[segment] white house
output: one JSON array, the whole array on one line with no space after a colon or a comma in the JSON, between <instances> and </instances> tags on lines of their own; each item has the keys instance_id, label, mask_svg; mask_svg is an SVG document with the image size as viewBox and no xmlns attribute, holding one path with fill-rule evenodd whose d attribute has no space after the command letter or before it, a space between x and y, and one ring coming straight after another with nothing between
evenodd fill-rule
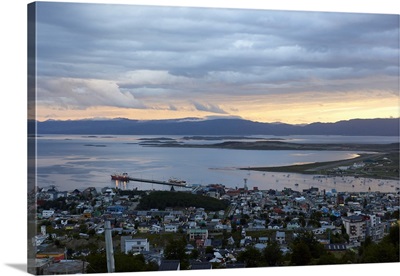
<instances>
[{"instance_id":1,"label":"white house","mask_svg":"<svg viewBox=\"0 0 400 276\"><path fill-rule=\"evenodd\" d=\"M192 240L198 240L196 239L206 240L208 237L208 230L206 229L188 229L189 239Z\"/></svg>"},{"instance_id":2,"label":"white house","mask_svg":"<svg viewBox=\"0 0 400 276\"><path fill-rule=\"evenodd\" d=\"M178 226L176 225L171 224L168 224L164 225L164 231L167 232L171 232L176 233L178 230Z\"/></svg>"},{"instance_id":3,"label":"white house","mask_svg":"<svg viewBox=\"0 0 400 276\"><path fill-rule=\"evenodd\" d=\"M286 233L281 231L277 231L276 234L276 241L280 243L280 244L284 244L286 241Z\"/></svg>"},{"instance_id":4,"label":"white house","mask_svg":"<svg viewBox=\"0 0 400 276\"><path fill-rule=\"evenodd\" d=\"M42 217L45 218L49 218L54 215L54 210L43 210L42 213Z\"/></svg>"},{"instance_id":5,"label":"white house","mask_svg":"<svg viewBox=\"0 0 400 276\"><path fill-rule=\"evenodd\" d=\"M176 217L173 215L165 215L164 218L164 223L169 223L175 220Z\"/></svg>"},{"instance_id":6,"label":"white house","mask_svg":"<svg viewBox=\"0 0 400 276\"><path fill-rule=\"evenodd\" d=\"M324 234L326 232L327 228L321 228L323 227L315 229L312 230L313 234L318 235Z\"/></svg>"},{"instance_id":7,"label":"white house","mask_svg":"<svg viewBox=\"0 0 400 276\"><path fill-rule=\"evenodd\" d=\"M291 222L287 223L287 228L288 230L292 230L300 228L301 226L298 221L299 220L292 220L294 221L289 221Z\"/></svg>"},{"instance_id":8,"label":"white house","mask_svg":"<svg viewBox=\"0 0 400 276\"><path fill-rule=\"evenodd\" d=\"M159 233L161 231L162 227L158 225L155 225L155 224L151 226L151 230L149 230L153 233Z\"/></svg>"},{"instance_id":9,"label":"white house","mask_svg":"<svg viewBox=\"0 0 400 276\"><path fill-rule=\"evenodd\" d=\"M147 239L143 239L137 238L136 239L132 238L126 238L123 240L124 244L124 252L125 254L132 253L138 253L144 251L149 251L149 243Z\"/></svg>"}]
</instances>

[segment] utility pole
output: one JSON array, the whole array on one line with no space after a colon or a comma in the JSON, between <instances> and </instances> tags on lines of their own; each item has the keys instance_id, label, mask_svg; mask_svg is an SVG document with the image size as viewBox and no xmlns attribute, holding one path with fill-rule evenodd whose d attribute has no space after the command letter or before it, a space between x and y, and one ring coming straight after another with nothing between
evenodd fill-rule
<instances>
[{"instance_id":1,"label":"utility pole","mask_svg":"<svg viewBox=\"0 0 400 276\"><path fill-rule=\"evenodd\" d=\"M111 224L109 220L105 221L105 237L106 247L107 265L108 273L114 273L115 271L114 254L112 240L111 228Z\"/></svg>"}]
</instances>

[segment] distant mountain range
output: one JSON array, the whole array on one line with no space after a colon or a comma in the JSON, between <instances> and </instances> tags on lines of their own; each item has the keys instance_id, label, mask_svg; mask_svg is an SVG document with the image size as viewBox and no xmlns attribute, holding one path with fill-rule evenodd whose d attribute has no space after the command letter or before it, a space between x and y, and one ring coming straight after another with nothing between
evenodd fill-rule
<instances>
[{"instance_id":1,"label":"distant mountain range","mask_svg":"<svg viewBox=\"0 0 400 276\"><path fill-rule=\"evenodd\" d=\"M391 119L354 119L346 121L340 121L333 123L313 123L305 125L294 125L282 123L265 123L257 122L241 119L221 119L203 120L194 118L190 118L170 120L153 120L145 121L116 118L118 119L80 120L68 120L64 121L52 120L37 122L37 134L71 134L94 135L336 135L359 136L399 136L399 118ZM28 133L34 133L34 121L28 121Z\"/></svg>"}]
</instances>

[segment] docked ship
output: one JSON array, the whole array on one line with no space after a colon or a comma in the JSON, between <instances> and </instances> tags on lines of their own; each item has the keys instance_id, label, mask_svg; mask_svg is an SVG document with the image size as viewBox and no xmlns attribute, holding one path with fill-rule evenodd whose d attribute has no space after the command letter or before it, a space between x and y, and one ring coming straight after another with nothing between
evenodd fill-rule
<instances>
[{"instance_id":1,"label":"docked ship","mask_svg":"<svg viewBox=\"0 0 400 276\"><path fill-rule=\"evenodd\" d=\"M186 185L186 181L177 179L175 178L170 178L168 181L168 183L173 184L182 185L182 186Z\"/></svg>"},{"instance_id":2,"label":"docked ship","mask_svg":"<svg viewBox=\"0 0 400 276\"><path fill-rule=\"evenodd\" d=\"M128 181L129 181L129 178L128 173L121 173L123 174L117 173L115 173L111 175L111 179L113 180Z\"/></svg>"}]
</instances>

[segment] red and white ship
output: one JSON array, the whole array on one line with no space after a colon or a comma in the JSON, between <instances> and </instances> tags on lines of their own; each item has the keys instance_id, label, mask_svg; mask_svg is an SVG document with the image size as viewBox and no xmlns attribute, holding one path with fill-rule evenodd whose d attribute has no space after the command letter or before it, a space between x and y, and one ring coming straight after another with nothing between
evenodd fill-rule
<instances>
[{"instance_id":1,"label":"red and white ship","mask_svg":"<svg viewBox=\"0 0 400 276\"><path fill-rule=\"evenodd\" d=\"M128 181L129 181L129 178L128 173L121 173L123 174L117 173L115 173L111 175L111 179L113 180Z\"/></svg>"}]
</instances>

